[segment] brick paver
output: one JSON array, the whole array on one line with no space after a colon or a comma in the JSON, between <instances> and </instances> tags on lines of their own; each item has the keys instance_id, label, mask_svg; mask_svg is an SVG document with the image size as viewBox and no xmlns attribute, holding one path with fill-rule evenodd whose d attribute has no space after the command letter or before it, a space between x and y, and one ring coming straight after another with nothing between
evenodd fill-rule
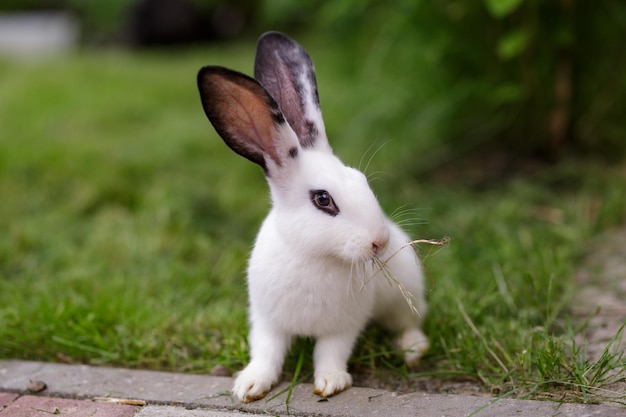
<instances>
[{"instance_id":1,"label":"brick paver","mask_svg":"<svg viewBox=\"0 0 626 417\"><path fill-rule=\"evenodd\" d=\"M7 406L18 397L18 394L0 392L0 411L5 407Z\"/></svg>"},{"instance_id":2,"label":"brick paver","mask_svg":"<svg viewBox=\"0 0 626 417\"><path fill-rule=\"evenodd\" d=\"M0 416L21 417L49 417L52 415L67 415L97 417L132 417L139 411L139 407L124 405L92 402L69 399L25 395L12 402L5 408L0 411Z\"/></svg>"}]
</instances>

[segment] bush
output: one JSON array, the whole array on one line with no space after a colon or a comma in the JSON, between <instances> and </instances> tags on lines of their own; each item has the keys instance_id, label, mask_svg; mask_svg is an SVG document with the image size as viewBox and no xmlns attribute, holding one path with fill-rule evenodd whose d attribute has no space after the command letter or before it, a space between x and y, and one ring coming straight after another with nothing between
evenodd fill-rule
<instances>
[{"instance_id":1,"label":"bush","mask_svg":"<svg viewBox=\"0 0 626 417\"><path fill-rule=\"evenodd\" d=\"M263 17L275 25L288 27L295 21L344 44L347 59L369 63L363 70L395 78L409 89L402 106L407 112L396 114L394 122L407 124L411 132L411 115L417 111L430 112L433 106L438 109L425 131L434 132L443 146L442 158L489 147L524 156L539 156L556 159L570 152L592 153L611 158L624 156L626 128L622 122L626 101L626 59L622 39L626 29L626 3L619 0L607 0L600 2L577 2L573 0L485 0L481 2L446 0L419 2L408 0L389 2L376 0L332 2L300 2L298 7L279 0L265 0Z\"/></svg>"},{"instance_id":2,"label":"bush","mask_svg":"<svg viewBox=\"0 0 626 417\"><path fill-rule=\"evenodd\" d=\"M295 2L276 0L226 2L218 0L192 0L200 13L210 14L221 7L235 7L247 23L245 32L251 38L268 29L285 30L292 34L306 32L321 45L331 42L344 53L333 59L333 64L350 71L364 82L381 83L381 93L394 96L367 109L359 128L350 133L370 135L374 132L402 131L405 138L428 138L429 164L423 170L464 154L494 148L511 156L538 156L555 161L568 153L591 154L617 160L626 154L626 125L622 121L626 103L626 58L622 37L626 30L626 2L615 0L592 2L569 0L487 0L476 2L453 0L417 1L347 0L332 2L309 0ZM125 0L7 0L0 8L5 10L66 7L81 16L85 38L92 41L119 39L125 28L133 2ZM405 143L416 154L424 151L424 140ZM361 97L367 103L377 98ZM394 86L382 84L392 79Z\"/></svg>"}]
</instances>

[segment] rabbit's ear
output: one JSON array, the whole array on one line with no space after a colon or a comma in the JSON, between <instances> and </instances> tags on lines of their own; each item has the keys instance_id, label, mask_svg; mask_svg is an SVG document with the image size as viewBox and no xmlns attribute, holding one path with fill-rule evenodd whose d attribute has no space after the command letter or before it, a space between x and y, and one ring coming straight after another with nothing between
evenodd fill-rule
<instances>
[{"instance_id":1,"label":"rabbit's ear","mask_svg":"<svg viewBox=\"0 0 626 417\"><path fill-rule=\"evenodd\" d=\"M218 133L229 147L239 154L263 167L266 175L271 176L274 168L280 168L290 159L296 159L300 145L295 134L286 121L276 102L257 81L241 73L220 66L208 66L201 69L198 75L198 86L204 111Z\"/></svg>"},{"instance_id":2,"label":"rabbit's ear","mask_svg":"<svg viewBox=\"0 0 626 417\"><path fill-rule=\"evenodd\" d=\"M261 36L257 45L255 64L255 77L277 101L285 117L297 136L302 148L314 148L331 152L326 135L325 128L321 112L313 63L307 53L298 43L281 33L275 32L268 32Z\"/></svg>"}]
</instances>

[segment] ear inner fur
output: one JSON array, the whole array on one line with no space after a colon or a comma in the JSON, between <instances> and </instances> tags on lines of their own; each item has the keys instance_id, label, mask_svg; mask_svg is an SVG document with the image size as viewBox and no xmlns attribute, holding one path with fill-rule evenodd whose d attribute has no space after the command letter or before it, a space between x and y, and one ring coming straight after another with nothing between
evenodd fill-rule
<instances>
[{"instance_id":1,"label":"ear inner fur","mask_svg":"<svg viewBox=\"0 0 626 417\"><path fill-rule=\"evenodd\" d=\"M277 128L285 123L285 119L276 102L257 81L243 74L221 67L209 66L201 69L198 75L198 84L204 111L216 130L228 146L237 153L262 166L266 173L268 172L265 157L269 156L278 166L282 166L282 159L274 142Z\"/></svg>"}]
</instances>

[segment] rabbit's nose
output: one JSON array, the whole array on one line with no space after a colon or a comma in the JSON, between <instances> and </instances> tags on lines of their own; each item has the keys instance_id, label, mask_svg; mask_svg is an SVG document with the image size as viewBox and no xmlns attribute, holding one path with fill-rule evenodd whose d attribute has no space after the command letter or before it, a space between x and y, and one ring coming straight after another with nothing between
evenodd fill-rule
<instances>
[{"instance_id":1,"label":"rabbit's nose","mask_svg":"<svg viewBox=\"0 0 626 417\"><path fill-rule=\"evenodd\" d=\"M379 256L384 253L385 250L387 246L388 240L379 240L381 241L376 241L372 242L372 249L374 256Z\"/></svg>"},{"instance_id":2,"label":"rabbit's nose","mask_svg":"<svg viewBox=\"0 0 626 417\"><path fill-rule=\"evenodd\" d=\"M371 249L372 247L373 256L377 257L383 255L387 248L389 241L390 236L389 235L389 230L386 228L381 228L372 238L372 244Z\"/></svg>"}]
</instances>

